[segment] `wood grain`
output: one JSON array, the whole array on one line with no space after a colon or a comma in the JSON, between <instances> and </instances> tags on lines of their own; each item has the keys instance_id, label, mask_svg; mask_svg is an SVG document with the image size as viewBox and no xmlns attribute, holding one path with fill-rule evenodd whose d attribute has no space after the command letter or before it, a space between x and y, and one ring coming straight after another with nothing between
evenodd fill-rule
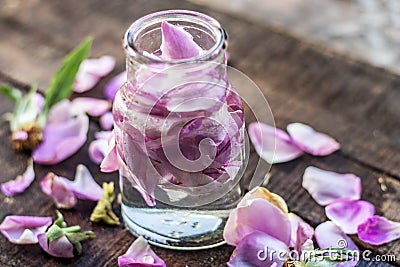
<instances>
[{"instance_id":1,"label":"wood grain","mask_svg":"<svg viewBox=\"0 0 400 267\"><path fill-rule=\"evenodd\" d=\"M213 15L226 27L230 35L230 64L247 74L258 84L270 103L278 126L284 128L289 122L302 121L337 138L342 145L341 151L328 157L318 158L305 155L293 162L273 166L271 180L267 187L287 200L290 209L300 215L314 226L326 220L323 208L318 206L301 187L301 176L308 165L341 172L352 172L361 177L363 185L363 198L375 204L377 213L399 221L400 163L400 119L400 89L400 78L383 70L344 58L330 51L293 37L280 29L262 26L227 14L219 13L189 3L178 1L129 1L125 0L111 1L102 0L78 1L28 0L16 8L0 7L0 32L8 39L0 44L0 82L10 82L23 89L33 81L37 80L44 91L53 73L66 53L89 34L95 37L92 56L111 54L117 58L116 74L124 68L124 58L121 42L122 34L132 21L148 13L158 10L177 8L193 9ZM98 237L83 244L83 255L71 260L56 259L47 255L37 246L18 246L8 243L4 237L0 237L0 265L5 266L115 266L119 255L123 254L134 239L122 226L116 228L92 225L88 219L95 202L81 201L75 209L64 212L68 224L80 224L84 230L92 229ZM24 194L11 198L0 195L0 219L9 214L45 215L54 217L55 207L39 188L39 180L49 171L72 178L77 164L82 163L88 166L98 182L113 180L117 182L117 174L102 174L88 157L87 144L79 152L67 160L55 166L35 166L36 180ZM227 245L216 249L196 252L180 252L154 248L157 254L167 262L168 266L225 266L233 249ZM27 156L14 153L8 138L9 130L7 123L0 121L0 165L3 171L0 182L7 181L23 171ZM400 242L396 241L384 246L371 248L355 239L361 247L373 249L374 253L400 255ZM101 81L88 95L100 97L105 83L110 79L111 75ZM0 114L12 110L11 103L0 97ZM90 123L89 142L100 128L94 118ZM364 262L359 266L391 266L384 263ZM388 189L383 193L377 179L383 177ZM120 217L119 204L114 204L114 209Z\"/></svg>"}]
</instances>

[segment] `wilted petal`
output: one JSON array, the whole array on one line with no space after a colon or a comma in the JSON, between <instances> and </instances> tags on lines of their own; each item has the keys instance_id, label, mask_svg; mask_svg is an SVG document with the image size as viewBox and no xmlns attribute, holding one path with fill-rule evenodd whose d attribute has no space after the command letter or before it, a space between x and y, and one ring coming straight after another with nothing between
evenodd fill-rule
<instances>
[{"instance_id":1,"label":"wilted petal","mask_svg":"<svg viewBox=\"0 0 400 267\"><path fill-rule=\"evenodd\" d=\"M127 75L126 71L124 71L112 78L106 85L104 89L104 94L107 99L111 101L113 101L117 92L121 87L127 80Z\"/></svg>"},{"instance_id":2,"label":"wilted petal","mask_svg":"<svg viewBox=\"0 0 400 267\"><path fill-rule=\"evenodd\" d=\"M93 177L87 168L87 167L82 164L79 164L76 169L75 178L73 182L69 180L67 184L69 188L74 194L74 195L80 199L97 201L101 199L103 191L99 184L95 181Z\"/></svg>"},{"instance_id":3,"label":"wilted petal","mask_svg":"<svg viewBox=\"0 0 400 267\"><path fill-rule=\"evenodd\" d=\"M74 90L75 92L80 93L87 91L91 89L96 85L100 78L105 76L111 72L114 68L115 64L115 58L111 56L105 56L95 59L87 59L83 61L80 67L75 79Z\"/></svg>"},{"instance_id":4,"label":"wilted petal","mask_svg":"<svg viewBox=\"0 0 400 267\"><path fill-rule=\"evenodd\" d=\"M0 230L3 235L11 242L17 244L34 244L38 242L37 235L45 232L47 228L51 225L52 221L51 217L22 216L17 216L14 215L10 216L6 216L4 220L0 225Z\"/></svg>"},{"instance_id":5,"label":"wilted petal","mask_svg":"<svg viewBox=\"0 0 400 267\"><path fill-rule=\"evenodd\" d=\"M375 215L369 218L364 222L358 226L358 237L363 241L370 244L375 245L381 245L395 240L400 238L400 223L392 221L380 216Z\"/></svg>"},{"instance_id":6,"label":"wilted petal","mask_svg":"<svg viewBox=\"0 0 400 267\"><path fill-rule=\"evenodd\" d=\"M52 197L55 203L58 208L67 208L65 209L71 208L77 204L77 200L74 194L71 190L70 185L70 181L64 177L60 177L51 172L43 178L40 185L43 192L49 196Z\"/></svg>"},{"instance_id":7,"label":"wilted petal","mask_svg":"<svg viewBox=\"0 0 400 267\"><path fill-rule=\"evenodd\" d=\"M108 131L112 129L114 125L113 115L112 112L105 112L100 118L99 122L102 129Z\"/></svg>"},{"instance_id":8,"label":"wilted petal","mask_svg":"<svg viewBox=\"0 0 400 267\"><path fill-rule=\"evenodd\" d=\"M347 234L353 234L357 233L357 227L367 219L375 214L375 209L373 205L369 202L360 200L340 200L332 203L325 207L326 216L333 222L338 226Z\"/></svg>"},{"instance_id":9,"label":"wilted petal","mask_svg":"<svg viewBox=\"0 0 400 267\"><path fill-rule=\"evenodd\" d=\"M290 246L292 247L300 253L305 250L306 250L308 245L312 245L312 241L308 243L308 240L312 239L315 230L300 217L294 213L290 213L289 212L288 217L291 223L291 237Z\"/></svg>"},{"instance_id":10,"label":"wilted petal","mask_svg":"<svg viewBox=\"0 0 400 267\"><path fill-rule=\"evenodd\" d=\"M237 245L247 235L257 231L262 232L283 242L288 245L290 244L291 234L291 224L286 214L283 212L276 206L264 199L259 198L246 201L243 205L231 211L231 212L224 229L224 239L231 245Z\"/></svg>"},{"instance_id":11,"label":"wilted petal","mask_svg":"<svg viewBox=\"0 0 400 267\"><path fill-rule=\"evenodd\" d=\"M284 199L279 195L271 192L265 188L263 187L255 187L244 196L238 205L238 207L245 206L246 206L247 201L252 200L257 198L266 200L280 209L283 213L288 214L288 208L286 203Z\"/></svg>"},{"instance_id":12,"label":"wilted petal","mask_svg":"<svg viewBox=\"0 0 400 267\"><path fill-rule=\"evenodd\" d=\"M352 200L356 200L360 199L361 195L361 179L353 174L341 174L324 170L311 166L306 169L303 178L302 186L307 190L318 204L324 206L329 204L335 201L345 199Z\"/></svg>"},{"instance_id":13,"label":"wilted petal","mask_svg":"<svg viewBox=\"0 0 400 267\"><path fill-rule=\"evenodd\" d=\"M69 102L63 101L56 105L56 112L51 113L49 119L48 123L45 128L43 133L44 141L33 151L32 155L34 162L51 165L61 162L75 153L83 146L86 141L89 127L89 119L87 115L82 113L73 115L68 107L70 107ZM69 112L63 113L60 111L68 111ZM59 104L62 108L57 108Z\"/></svg>"},{"instance_id":14,"label":"wilted petal","mask_svg":"<svg viewBox=\"0 0 400 267\"><path fill-rule=\"evenodd\" d=\"M109 111L111 107L111 103L109 101L102 99L87 97L78 97L71 101L72 105L71 107L74 112L79 111L84 112L90 115L95 117L100 116L104 114L108 111Z\"/></svg>"},{"instance_id":15,"label":"wilted petal","mask_svg":"<svg viewBox=\"0 0 400 267\"><path fill-rule=\"evenodd\" d=\"M248 127L248 133L258 155L270 164L279 163L290 161L298 157L304 153L301 150L293 144L288 134L281 130L263 123L259 122L253 122Z\"/></svg>"},{"instance_id":16,"label":"wilted petal","mask_svg":"<svg viewBox=\"0 0 400 267\"><path fill-rule=\"evenodd\" d=\"M315 238L319 247L322 249L333 248L338 248L350 250L355 251L359 251L358 247L354 243L343 231L331 221L327 221L317 226L315 230ZM348 261L339 263L335 266L340 267L351 267L357 265L358 259ZM350 254L349 257L350 259Z\"/></svg>"},{"instance_id":17,"label":"wilted petal","mask_svg":"<svg viewBox=\"0 0 400 267\"><path fill-rule=\"evenodd\" d=\"M45 233L43 233L38 235L38 238L39 244L42 248L45 251L49 254L55 257L66 258L72 258L74 257L73 250L73 246L71 242L64 236L59 237L59 238L48 243L47 242Z\"/></svg>"},{"instance_id":18,"label":"wilted petal","mask_svg":"<svg viewBox=\"0 0 400 267\"><path fill-rule=\"evenodd\" d=\"M108 151L103 160L101 163L100 168L102 172L110 172L117 171L119 168L119 161L118 157L116 144L114 131L111 132L110 138L108 142Z\"/></svg>"},{"instance_id":19,"label":"wilted petal","mask_svg":"<svg viewBox=\"0 0 400 267\"><path fill-rule=\"evenodd\" d=\"M307 125L300 123L292 123L287 126L287 130L296 145L304 151L311 154L315 156L323 156L328 155L336 151L340 148L340 144L335 140L331 137L325 134L317 132L311 127Z\"/></svg>"},{"instance_id":20,"label":"wilted petal","mask_svg":"<svg viewBox=\"0 0 400 267\"><path fill-rule=\"evenodd\" d=\"M147 242L144 238L140 236L134 241L125 254L118 257L118 263L119 267L137 267L141 266L146 267L165 267L166 265L164 261L156 255Z\"/></svg>"},{"instance_id":21,"label":"wilted petal","mask_svg":"<svg viewBox=\"0 0 400 267\"><path fill-rule=\"evenodd\" d=\"M22 175L18 175L15 179L1 184L1 189L4 194L8 196L12 196L16 194L24 192L30 185L33 181L35 177L35 171L34 173L33 162L31 158L30 160L29 158L27 167L25 171Z\"/></svg>"},{"instance_id":22,"label":"wilted petal","mask_svg":"<svg viewBox=\"0 0 400 267\"><path fill-rule=\"evenodd\" d=\"M264 266L268 267L273 266L282 266L285 261L285 257L289 254L289 249L287 245L281 241L266 234L258 231L255 231L242 239L232 254L228 263L226 264L230 267L255 267Z\"/></svg>"},{"instance_id":23,"label":"wilted petal","mask_svg":"<svg viewBox=\"0 0 400 267\"><path fill-rule=\"evenodd\" d=\"M161 25L162 37L162 43L160 47L162 53L161 57L165 60L173 60L186 59L196 57L200 55L202 51L201 47L200 47L194 42L191 34L187 32L181 27L173 25L165 21L163 21Z\"/></svg>"}]
</instances>

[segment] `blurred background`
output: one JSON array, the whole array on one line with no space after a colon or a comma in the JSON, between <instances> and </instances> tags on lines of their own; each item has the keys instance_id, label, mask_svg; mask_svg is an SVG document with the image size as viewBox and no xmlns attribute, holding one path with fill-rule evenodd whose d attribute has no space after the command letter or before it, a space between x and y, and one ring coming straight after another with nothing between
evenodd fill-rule
<instances>
[{"instance_id":1,"label":"blurred background","mask_svg":"<svg viewBox=\"0 0 400 267\"><path fill-rule=\"evenodd\" d=\"M400 73L400 0L394 0L282 0L276 1L254 0L191 0L192 2L214 8L224 12L234 13L252 20L281 28L309 40L314 41L344 53L353 58L359 59L380 67L384 67L396 72Z\"/></svg>"}]
</instances>

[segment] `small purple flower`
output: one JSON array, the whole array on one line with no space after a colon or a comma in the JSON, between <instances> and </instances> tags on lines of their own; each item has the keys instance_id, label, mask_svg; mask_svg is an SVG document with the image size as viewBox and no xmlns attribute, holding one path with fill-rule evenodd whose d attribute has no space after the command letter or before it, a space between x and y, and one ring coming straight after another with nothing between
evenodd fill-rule
<instances>
[{"instance_id":1,"label":"small purple flower","mask_svg":"<svg viewBox=\"0 0 400 267\"><path fill-rule=\"evenodd\" d=\"M22 175L18 175L15 179L1 184L1 191L7 196L11 196L24 192L30 185L33 181L35 177L35 171L34 173L33 162L31 158L30 160L29 158L27 167L25 171Z\"/></svg>"},{"instance_id":2,"label":"small purple flower","mask_svg":"<svg viewBox=\"0 0 400 267\"><path fill-rule=\"evenodd\" d=\"M47 228L51 225L52 221L51 217L22 216L11 215L6 217L0 225L0 230L3 235L11 242L17 244L34 244L38 242L38 235L45 232Z\"/></svg>"},{"instance_id":3,"label":"small purple flower","mask_svg":"<svg viewBox=\"0 0 400 267\"><path fill-rule=\"evenodd\" d=\"M144 238L140 236L134 241L125 254L118 257L118 266L121 267L165 267L166 265L164 261L156 255L147 242Z\"/></svg>"},{"instance_id":4,"label":"small purple flower","mask_svg":"<svg viewBox=\"0 0 400 267\"><path fill-rule=\"evenodd\" d=\"M310 194L319 205L324 206L329 204L335 201L344 199L353 200L359 200L361 196L361 179L353 174L341 174L324 170L311 166L307 167L303 175L303 180L302 185Z\"/></svg>"},{"instance_id":5,"label":"small purple flower","mask_svg":"<svg viewBox=\"0 0 400 267\"><path fill-rule=\"evenodd\" d=\"M101 77L103 77L110 73L114 69L115 63L115 58L111 56L103 56L96 59L88 59L84 60L81 64L78 72L75 79L74 91L78 93L82 93L87 91L91 89L97 84Z\"/></svg>"},{"instance_id":6,"label":"small purple flower","mask_svg":"<svg viewBox=\"0 0 400 267\"><path fill-rule=\"evenodd\" d=\"M363 241L370 244L375 245L381 245L395 240L400 238L400 223L392 221L380 216L375 215L369 218L358 226L357 233L358 231L358 237Z\"/></svg>"}]
</instances>

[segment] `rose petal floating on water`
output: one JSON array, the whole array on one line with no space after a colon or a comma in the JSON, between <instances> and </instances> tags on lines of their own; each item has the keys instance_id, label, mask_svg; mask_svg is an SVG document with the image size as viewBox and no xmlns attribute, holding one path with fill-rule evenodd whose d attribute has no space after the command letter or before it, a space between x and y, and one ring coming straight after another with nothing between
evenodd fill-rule
<instances>
[{"instance_id":1,"label":"rose petal floating on water","mask_svg":"<svg viewBox=\"0 0 400 267\"><path fill-rule=\"evenodd\" d=\"M358 225L364 222L368 218L375 214L375 209L373 205L369 202L361 200L340 200L332 203L325 207L326 216L333 222L338 226L347 234L353 234L357 233L357 229Z\"/></svg>"},{"instance_id":2,"label":"rose petal floating on water","mask_svg":"<svg viewBox=\"0 0 400 267\"><path fill-rule=\"evenodd\" d=\"M87 59L83 61L80 67L75 79L74 90L75 92L80 93L87 91L93 88L97 84L101 77L103 77L110 73L114 69L115 63L115 58L111 56L104 56L94 59Z\"/></svg>"},{"instance_id":3,"label":"rose petal floating on water","mask_svg":"<svg viewBox=\"0 0 400 267\"><path fill-rule=\"evenodd\" d=\"M38 242L37 235L45 232L47 228L51 225L52 221L52 217L23 216L9 215L11 216L6 216L2 223L0 225L0 230L3 235L11 242L17 244L34 244Z\"/></svg>"},{"instance_id":4,"label":"rose petal floating on water","mask_svg":"<svg viewBox=\"0 0 400 267\"><path fill-rule=\"evenodd\" d=\"M233 245L238 245L245 236L254 232L255 231L259 231L277 239L288 245L290 244L291 234L291 224L286 214L276 206L264 199L258 198L254 199L248 200L238 206L236 209L232 210L225 226L223 235L228 244Z\"/></svg>"},{"instance_id":5,"label":"rose petal floating on water","mask_svg":"<svg viewBox=\"0 0 400 267\"><path fill-rule=\"evenodd\" d=\"M228 263L226 264L230 267L245 267L268 266L283 266L285 260L285 256L289 254L289 249L287 245L283 242L262 232L254 231L242 239L232 254Z\"/></svg>"},{"instance_id":6,"label":"rose petal floating on water","mask_svg":"<svg viewBox=\"0 0 400 267\"><path fill-rule=\"evenodd\" d=\"M348 250L359 251L358 247L354 243L342 230L331 221L327 221L319 225L315 229L315 238L318 244L321 249L330 248L339 248ZM351 267L357 265L358 259L348 261L339 263L335 266L340 267Z\"/></svg>"},{"instance_id":7,"label":"rose petal floating on water","mask_svg":"<svg viewBox=\"0 0 400 267\"><path fill-rule=\"evenodd\" d=\"M25 171L22 175L18 175L15 179L1 184L1 191L7 196L12 196L16 194L24 192L30 185L33 181L35 177L35 171L34 173L33 162L31 158L30 160L29 158L27 167Z\"/></svg>"},{"instance_id":8,"label":"rose petal floating on water","mask_svg":"<svg viewBox=\"0 0 400 267\"><path fill-rule=\"evenodd\" d=\"M311 154L315 156L325 156L330 154L336 151L340 148L340 144L335 140L331 137L325 134L317 132L311 127L307 125L300 123L292 123L287 126L287 130L295 144L304 151Z\"/></svg>"},{"instance_id":9,"label":"rose petal floating on water","mask_svg":"<svg viewBox=\"0 0 400 267\"><path fill-rule=\"evenodd\" d=\"M360 240L373 245L381 245L395 240L400 238L400 223L389 220L381 216L374 215L366 220L366 221L359 225L357 230Z\"/></svg>"},{"instance_id":10,"label":"rose petal floating on water","mask_svg":"<svg viewBox=\"0 0 400 267\"><path fill-rule=\"evenodd\" d=\"M196 57L200 55L202 51L201 47L198 46L196 42L193 41L193 36L187 32L181 27L173 25L165 21L161 22L162 42L160 48L162 53L161 57L165 60L173 60L186 59Z\"/></svg>"},{"instance_id":11,"label":"rose petal floating on water","mask_svg":"<svg viewBox=\"0 0 400 267\"><path fill-rule=\"evenodd\" d=\"M104 114L111 109L111 102L107 101L107 100L95 98L87 97L78 97L71 101L72 105L71 107L74 112L79 111L81 111L95 117L100 116Z\"/></svg>"},{"instance_id":12,"label":"rose petal floating on water","mask_svg":"<svg viewBox=\"0 0 400 267\"><path fill-rule=\"evenodd\" d=\"M109 136L108 136L104 138L100 138L95 140L90 143L88 151L90 159L94 162L94 163L99 164L103 161L105 157L108 153L109 147Z\"/></svg>"},{"instance_id":13,"label":"rose petal floating on water","mask_svg":"<svg viewBox=\"0 0 400 267\"><path fill-rule=\"evenodd\" d=\"M87 140L87 134L89 127L89 119L87 115L83 113L73 114L71 108L71 103L67 100L65 100L55 105L50 114L48 123L44 129L44 141L33 151L32 155L34 162L49 165L59 163L77 152Z\"/></svg>"},{"instance_id":14,"label":"rose petal floating on water","mask_svg":"<svg viewBox=\"0 0 400 267\"><path fill-rule=\"evenodd\" d=\"M361 179L353 174L341 174L324 170L311 166L307 167L303 175L303 180L302 185L310 194L318 204L324 206L329 204L335 201L344 199L355 200L360 199L361 195Z\"/></svg>"},{"instance_id":15,"label":"rose petal floating on water","mask_svg":"<svg viewBox=\"0 0 400 267\"><path fill-rule=\"evenodd\" d=\"M113 128L114 124L113 116L112 112L105 112L100 118L99 122L102 129L106 131L110 131Z\"/></svg>"},{"instance_id":16,"label":"rose petal floating on water","mask_svg":"<svg viewBox=\"0 0 400 267\"><path fill-rule=\"evenodd\" d=\"M248 127L248 133L251 140L255 148L258 155L270 164L279 163L290 161L302 155L303 153L297 146L293 144L291 139L287 133L281 130L261 122L253 122Z\"/></svg>"},{"instance_id":17,"label":"rose petal floating on water","mask_svg":"<svg viewBox=\"0 0 400 267\"><path fill-rule=\"evenodd\" d=\"M118 257L118 263L119 267L140 267L138 266L147 267L165 267L166 265L164 261L156 255L147 242L144 238L140 236L134 241L128 249L125 254Z\"/></svg>"},{"instance_id":18,"label":"rose petal floating on water","mask_svg":"<svg viewBox=\"0 0 400 267\"><path fill-rule=\"evenodd\" d=\"M53 198L53 200L58 208L67 208L65 209L71 208L76 205L77 199L74 194L71 190L69 186L69 180L63 177L60 177L51 172L43 178L40 184L43 192L49 196Z\"/></svg>"},{"instance_id":19,"label":"rose petal floating on water","mask_svg":"<svg viewBox=\"0 0 400 267\"><path fill-rule=\"evenodd\" d=\"M107 99L111 101L113 101L117 92L121 87L127 80L127 72L125 71L123 71L111 79L106 85L104 89L104 94Z\"/></svg>"}]
</instances>

